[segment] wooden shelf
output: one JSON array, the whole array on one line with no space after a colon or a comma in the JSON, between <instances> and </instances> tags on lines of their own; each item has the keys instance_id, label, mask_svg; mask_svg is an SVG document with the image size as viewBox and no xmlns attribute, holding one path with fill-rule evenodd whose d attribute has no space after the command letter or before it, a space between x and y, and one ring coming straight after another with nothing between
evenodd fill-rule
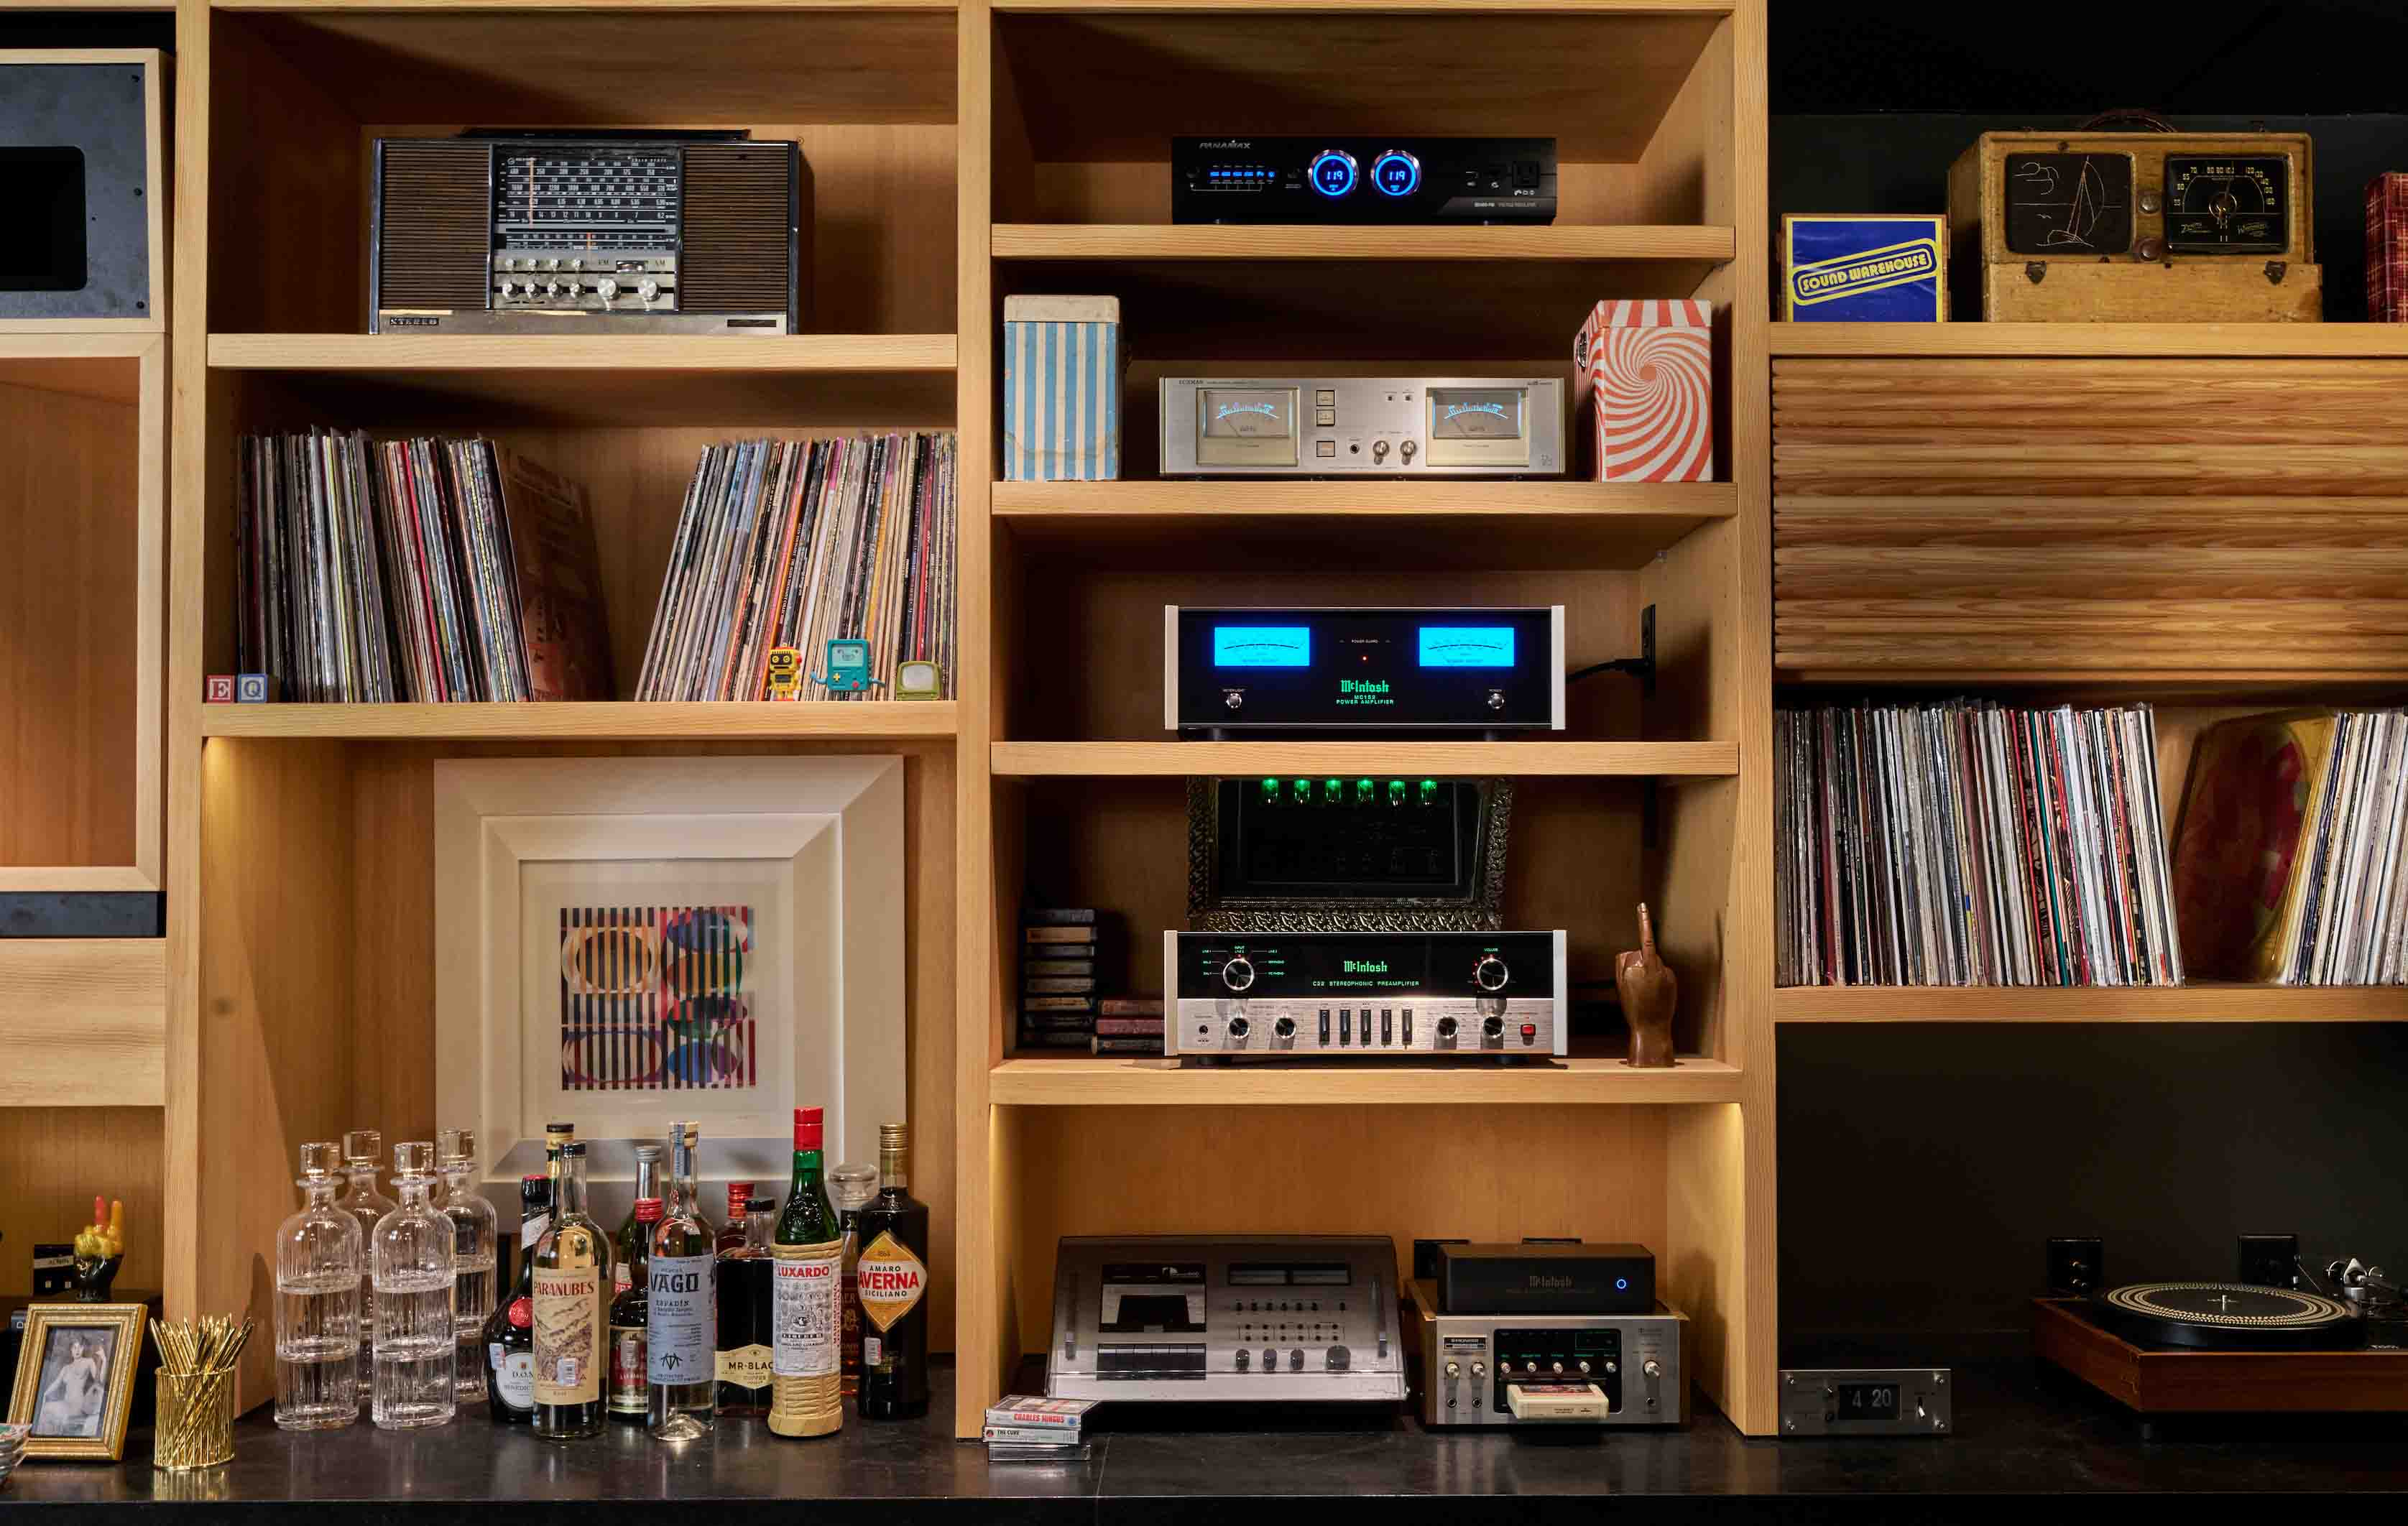
<instances>
[{"instance_id":1,"label":"wooden shelf","mask_svg":"<svg viewBox=\"0 0 2408 1526\"><path fill-rule=\"evenodd\" d=\"M1727 226L1683 225L1606 226L1423 226L1391 227L1028 223L996 225L992 231L994 257L999 260L1354 262L1450 261L1582 262L1653 260L1723 263L1735 256L1735 232Z\"/></svg>"},{"instance_id":2,"label":"wooden shelf","mask_svg":"<svg viewBox=\"0 0 2408 1526\"><path fill-rule=\"evenodd\" d=\"M955 702L821 702L793 703L694 702L347 704L203 705L200 726L204 736L441 740L637 739L703 740L772 738L877 741L953 736L957 725Z\"/></svg>"},{"instance_id":3,"label":"wooden shelf","mask_svg":"<svg viewBox=\"0 0 2408 1526\"><path fill-rule=\"evenodd\" d=\"M1019 542L1055 562L1108 568L1181 567L1217 570L1261 565L1265 556L1326 549L1357 566L1425 567L1436 563L1480 570L1636 569L1705 522L1736 514L1736 490L1728 483L1612 484L1572 482L1326 481L1223 481L996 482L992 487L993 513Z\"/></svg>"},{"instance_id":4,"label":"wooden shelf","mask_svg":"<svg viewBox=\"0 0 2408 1526\"><path fill-rule=\"evenodd\" d=\"M372 372L559 371L738 372L763 374L953 372L956 363L956 341L953 335L797 335L768 337L626 335L451 335L219 333L208 336L208 364L216 369Z\"/></svg>"},{"instance_id":5,"label":"wooden shelf","mask_svg":"<svg viewBox=\"0 0 2408 1526\"><path fill-rule=\"evenodd\" d=\"M1774 1011L1778 1022L2310 1022L2408 1020L2408 987L2306 988L2201 982L2179 988L1995 988L1828 987L1784 988L1775 991Z\"/></svg>"},{"instance_id":6,"label":"wooden shelf","mask_svg":"<svg viewBox=\"0 0 2408 1526\"><path fill-rule=\"evenodd\" d=\"M1447 776L1712 777L1733 776L1739 769L1739 747L1721 742L1410 741L1084 742L1005 741L992 746L992 772L1000 776L1132 777L1315 774L1338 775L1400 770Z\"/></svg>"},{"instance_id":7,"label":"wooden shelf","mask_svg":"<svg viewBox=\"0 0 2408 1526\"><path fill-rule=\"evenodd\" d=\"M691 424L716 429L948 424L954 412L956 341L953 335L804 335L764 338L650 335L474 336L290 333L219 333L208 340L208 364L213 371L237 373L254 386L286 389L319 413L406 428L475 423L491 429L497 415L512 424L614 427Z\"/></svg>"},{"instance_id":8,"label":"wooden shelf","mask_svg":"<svg viewBox=\"0 0 2408 1526\"><path fill-rule=\"evenodd\" d=\"M2408 358L2408 324L2348 323L1909 323L1774 322L1770 327L1770 354L1777 358L2142 357L2346 358Z\"/></svg>"},{"instance_id":9,"label":"wooden shelf","mask_svg":"<svg viewBox=\"0 0 2408 1526\"><path fill-rule=\"evenodd\" d=\"M0 1049L10 1057L0 1068L0 1106L156 1106L165 1104L166 942L163 939L43 940L0 940Z\"/></svg>"},{"instance_id":10,"label":"wooden shelf","mask_svg":"<svg viewBox=\"0 0 2408 1526\"><path fill-rule=\"evenodd\" d=\"M989 1071L990 1098L995 1104L1047 1106L1647 1104L1726 1103L1739 1101L1742 1073L1722 1062L1684 1056L1673 1070L1634 1070L1616 1057L1577 1057L1544 1064L1473 1065L1347 1063L1239 1063L1222 1067L1184 1067L1175 1059L1074 1055L1008 1058Z\"/></svg>"}]
</instances>

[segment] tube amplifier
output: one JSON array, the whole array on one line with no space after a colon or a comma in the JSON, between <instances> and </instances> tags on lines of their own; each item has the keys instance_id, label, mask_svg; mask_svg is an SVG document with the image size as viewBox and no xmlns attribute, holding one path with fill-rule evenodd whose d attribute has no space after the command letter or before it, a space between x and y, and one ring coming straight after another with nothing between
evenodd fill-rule
<instances>
[{"instance_id":1,"label":"tube amplifier","mask_svg":"<svg viewBox=\"0 0 2408 1526\"><path fill-rule=\"evenodd\" d=\"M800 327L810 182L796 142L750 139L739 132L674 135L470 135L449 138L387 138L375 142L369 288L370 333L787 335Z\"/></svg>"}]
</instances>

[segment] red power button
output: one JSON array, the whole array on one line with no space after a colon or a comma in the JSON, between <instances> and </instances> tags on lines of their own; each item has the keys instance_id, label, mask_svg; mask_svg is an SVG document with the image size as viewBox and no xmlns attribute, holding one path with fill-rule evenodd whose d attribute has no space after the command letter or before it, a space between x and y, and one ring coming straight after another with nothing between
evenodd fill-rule
<instances>
[{"instance_id":1,"label":"red power button","mask_svg":"<svg viewBox=\"0 0 2408 1526\"><path fill-rule=\"evenodd\" d=\"M1521 1025L1520 1034L1526 1044L1534 1042L1537 1030L1534 1023L1526 1022Z\"/></svg>"}]
</instances>

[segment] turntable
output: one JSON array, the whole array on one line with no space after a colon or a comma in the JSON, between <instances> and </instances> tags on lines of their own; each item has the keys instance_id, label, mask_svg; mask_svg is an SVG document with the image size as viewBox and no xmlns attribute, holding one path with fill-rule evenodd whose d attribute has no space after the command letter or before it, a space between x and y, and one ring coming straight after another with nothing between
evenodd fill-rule
<instances>
[{"instance_id":1,"label":"turntable","mask_svg":"<svg viewBox=\"0 0 2408 1526\"><path fill-rule=\"evenodd\" d=\"M2408 1413L2408 1350L2367 1348L2367 1323L2338 1300L2306 1291L2202 1281L2130 1284L2087 1297L2036 1299L2036 1353L2141 1415Z\"/></svg>"}]
</instances>

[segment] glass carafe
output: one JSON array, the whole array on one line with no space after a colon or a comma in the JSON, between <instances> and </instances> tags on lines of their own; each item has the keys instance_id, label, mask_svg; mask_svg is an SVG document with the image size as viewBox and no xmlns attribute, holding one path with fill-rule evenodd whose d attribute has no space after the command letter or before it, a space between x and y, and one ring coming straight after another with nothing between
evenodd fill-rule
<instances>
[{"instance_id":1,"label":"glass carafe","mask_svg":"<svg viewBox=\"0 0 2408 1526\"><path fill-rule=\"evenodd\" d=\"M360 1226L362 1241L358 1355L359 1396L364 1405L369 1397L369 1376L372 1371L372 1344L376 1327L373 1279L373 1248L377 1225L396 1205L377 1190L376 1176L380 1169L383 1148L380 1130L348 1131L343 1141L344 1170L349 1185L337 1205L351 1214Z\"/></svg>"},{"instance_id":2,"label":"glass carafe","mask_svg":"<svg viewBox=\"0 0 2408 1526\"><path fill-rule=\"evenodd\" d=\"M498 1219L494 1208L474 1183L476 1139L473 1131L452 1129L438 1132L436 1167L444 1184L438 1207L453 1223L456 1264L454 1315L457 1346L455 1375L459 1402L465 1405L486 1399L486 1379L480 1356L483 1328L494 1308L497 1280Z\"/></svg>"},{"instance_id":3,"label":"glass carafe","mask_svg":"<svg viewBox=\"0 0 2408 1526\"><path fill-rule=\"evenodd\" d=\"M277 1424L291 1430L322 1430L349 1426L358 1418L359 1313L364 1240L358 1222L335 1201L344 1181L338 1147L331 1141L304 1144L299 1154L304 1206L280 1225L276 1251Z\"/></svg>"},{"instance_id":4,"label":"glass carafe","mask_svg":"<svg viewBox=\"0 0 2408 1526\"><path fill-rule=\"evenodd\" d=\"M373 1349L373 1419L380 1428L404 1429L446 1424L456 1414L456 1333L453 1316L457 1263L452 1219L433 1205L433 1146L425 1141L394 1146L394 1186L402 1202L379 1221L372 1245L377 1320Z\"/></svg>"}]
</instances>

